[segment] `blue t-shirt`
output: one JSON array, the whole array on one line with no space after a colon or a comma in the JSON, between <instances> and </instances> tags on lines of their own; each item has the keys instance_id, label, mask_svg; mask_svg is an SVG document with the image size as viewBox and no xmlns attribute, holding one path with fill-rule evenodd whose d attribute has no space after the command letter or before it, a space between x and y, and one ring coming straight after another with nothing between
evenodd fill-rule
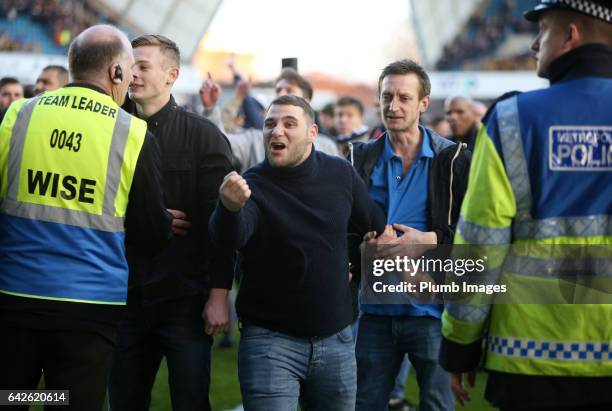
<instances>
[{"instance_id":1,"label":"blue t-shirt","mask_svg":"<svg viewBox=\"0 0 612 411\"><path fill-rule=\"evenodd\" d=\"M427 129L419 126L423 139L421 150L404 176L403 171L403 163L402 158L394 153L391 143L387 134L380 138L385 138L383 151L372 172L369 191L370 197L386 211L387 217L387 224L399 223L421 231L429 231L427 220L428 183L430 166L435 154L431 147L431 139ZM380 315L404 315L441 317L441 305L435 304L421 304L417 305L405 304L361 304L361 311L369 314Z\"/></svg>"}]
</instances>

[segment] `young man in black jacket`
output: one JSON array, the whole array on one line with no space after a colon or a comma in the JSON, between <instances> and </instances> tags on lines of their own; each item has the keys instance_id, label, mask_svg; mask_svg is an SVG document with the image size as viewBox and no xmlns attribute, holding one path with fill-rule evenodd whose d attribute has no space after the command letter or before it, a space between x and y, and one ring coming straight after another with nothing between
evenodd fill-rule
<instances>
[{"instance_id":1,"label":"young man in black jacket","mask_svg":"<svg viewBox=\"0 0 612 411\"><path fill-rule=\"evenodd\" d=\"M392 224L399 236L397 240L400 244L451 244L463 196L466 189L470 157L464 146L452 142L419 125L419 117L427 108L429 103L430 81L424 70L415 62L403 60L389 64L383 71L379 79L379 88L382 119L387 131L380 139L369 143L355 144L350 157L356 169L368 186L370 196L387 213L387 224ZM441 339L440 317L443 307L433 304L406 304L400 305L362 304L356 349L358 376L357 410L384 410L403 357L408 354L420 384L420 410L453 410L453 401L449 375L438 365L438 352Z\"/></svg>"},{"instance_id":2,"label":"young man in black jacket","mask_svg":"<svg viewBox=\"0 0 612 411\"><path fill-rule=\"evenodd\" d=\"M245 410L296 410L299 400L303 410L353 411L355 406L356 376L353 336L350 326L353 317L349 287L347 233L349 223L361 236L372 230L382 232L385 217L369 201L365 186L353 168L343 159L326 155L313 149L317 131L312 108L302 97L286 95L273 100L264 120L264 140L266 159L250 169L242 176L232 173L227 176L220 190L220 201L211 219L210 229L212 239L224 247L241 250L243 275L236 305L238 314L243 325L238 356L239 379Z\"/></svg>"},{"instance_id":3,"label":"young man in black jacket","mask_svg":"<svg viewBox=\"0 0 612 411\"><path fill-rule=\"evenodd\" d=\"M174 216L173 227L175 238L161 255L153 259L139 253L129 246L127 250L131 279L128 300L128 315L120 327L110 383L110 405L114 411L124 410L147 409L153 383L161 360L164 355L168 363L170 391L174 410L210 409L209 403L211 334L227 329L229 317L227 294L232 285L233 262L231 255L223 255L207 240L208 220L217 200L218 189L225 175L232 170L229 144L219 129L207 120L177 106L171 94L171 88L179 73L179 50L173 41L159 35L144 35L132 41L135 57L134 76L130 89L132 99L136 104L136 114L147 121L148 127L158 141L162 155L163 188L167 207Z\"/></svg>"}]
</instances>

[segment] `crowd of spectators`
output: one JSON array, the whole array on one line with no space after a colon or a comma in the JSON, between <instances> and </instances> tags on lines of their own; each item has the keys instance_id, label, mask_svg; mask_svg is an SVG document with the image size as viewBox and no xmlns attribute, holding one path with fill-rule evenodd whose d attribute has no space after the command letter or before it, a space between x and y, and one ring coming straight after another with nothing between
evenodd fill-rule
<instances>
[{"instance_id":1,"label":"crowd of spectators","mask_svg":"<svg viewBox=\"0 0 612 411\"><path fill-rule=\"evenodd\" d=\"M438 61L436 66L437 70L470 69L478 65L484 57L488 64L479 68L488 69L495 68L495 64L491 64L491 54L510 34L521 33L535 33L536 27L516 12L516 0L503 0L497 13L490 11L487 3L477 9L467 22L465 28L450 42L445 46L441 57ZM513 63L511 69L525 68L520 63L530 64L528 59L521 59ZM502 64L503 68L508 64ZM491 0L489 4L495 1Z\"/></svg>"},{"instance_id":2,"label":"crowd of spectators","mask_svg":"<svg viewBox=\"0 0 612 411\"><path fill-rule=\"evenodd\" d=\"M55 44L62 47L67 47L74 36L81 32L87 27L108 19L96 12L86 1L76 0L3 0L0 4L0 17L12 21L18 16L27 16L34 22L40 23L49 30ZM10 39L2 42L1 50L18 50L35 51L40 48L40 45L25 42L18 39ZM109 21L112 25L114 22Z\"/></svg>"},{"instance_id":3,"label":"crowd of spectators","mask_svg":"<svg viewBox=\"0 0 612 411\"><path fill-rule=\"evenodd\" d=\"M479 62L479 68L483 70L497 70L501 71L508 70L528 70L532 71L536 69L536 61L531 52L530 52L519 55L510 57L484 59Z\"/></svg>"},{"instance_id":4,"label":"crowd of spectators","mask_svg":"<svg viewBox=\"0 0 612 411\"><path fill-rule=\"evenodd\" d=\"M41 52L40 44L30 41L26 41L24 37L20 36L13 37L5 30L0 30L0 51L16 51L37 52Z\"/></svg>"}]
</instances>

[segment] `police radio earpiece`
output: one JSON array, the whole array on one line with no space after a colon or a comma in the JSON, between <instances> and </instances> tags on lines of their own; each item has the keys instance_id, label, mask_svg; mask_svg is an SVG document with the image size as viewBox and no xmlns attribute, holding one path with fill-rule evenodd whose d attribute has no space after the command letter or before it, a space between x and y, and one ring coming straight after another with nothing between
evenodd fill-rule
<instances>
[{"instance_id":1,"label":"police radio earpiece","mask_svg":"<svg viewBox=\"0 0 612 411\"><path fill-rule=\"evenodd\" d=\"M116 66L114 74L113 79L122 80L123 78L123 74L122 70L120 66Z\"/></svg>"}]
</instances>

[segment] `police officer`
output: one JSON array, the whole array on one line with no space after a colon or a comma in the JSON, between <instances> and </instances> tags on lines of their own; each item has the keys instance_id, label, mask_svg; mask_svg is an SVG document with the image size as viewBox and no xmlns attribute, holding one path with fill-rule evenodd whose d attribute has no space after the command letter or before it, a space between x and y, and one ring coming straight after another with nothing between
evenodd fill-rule
<instances>
[{"instance_id":1,"label":"police officer","mask_svg":"<svg viewBox=\"0 0 612 411\"><path fill-rule=\"evenodd\" d=\"M159 252L169 239L172 219L163 206L159 167L159 150L153 138L146 130L146 123L120 109L131 81L132 49L127 37L113 26L102 25L89 28L76 37L69 48L69 66L73 82L60 89L12 104L0 128L0 326L3 331L0 345L0 389L23 390L36 388L43 370L46 388L69 390L70 410L100 410L103 404L118 318L126 302L128 271L124 250L124 240L150 253Z\"/></svg>"},{"instance_id":2,"label":"police officer","mask_svg":"<svg viewBox=\"0 0 612 411\"><path fill-rule=\"evenodd\" d=\"M524 14L527 19L538 23L540 31L532 46L536 56L538 75L551 80L549 88L516 95L497 104L477 138L468 188L462 209L455 244L521 244L529 249L545 249L541 244L612 244L612 193L611 154L612 113L609 106L612 96L612 9L609 1L579 0L547 0ZM481 354L483 330L489 321L485 367L490 371L485 397L502 410L526 409L533 410L612 410L611 305L563 304L508 304L488 306L448 305L443 316L443 342L440 359L444 367L453 373L453 389L460 404L469 399L462 373L470 373L472 385ZM531 252L522 257L509 253L500 272L538 287L551 283L542 274L560 274L555 259L532 258ZM558 281L556 288L549 287L550 294L541 291L540 298L550 297L562 282ZM521 263L510 268L510 261ZM521 290L529 294L530 286Z\"/></svg>"}]
</instances>

